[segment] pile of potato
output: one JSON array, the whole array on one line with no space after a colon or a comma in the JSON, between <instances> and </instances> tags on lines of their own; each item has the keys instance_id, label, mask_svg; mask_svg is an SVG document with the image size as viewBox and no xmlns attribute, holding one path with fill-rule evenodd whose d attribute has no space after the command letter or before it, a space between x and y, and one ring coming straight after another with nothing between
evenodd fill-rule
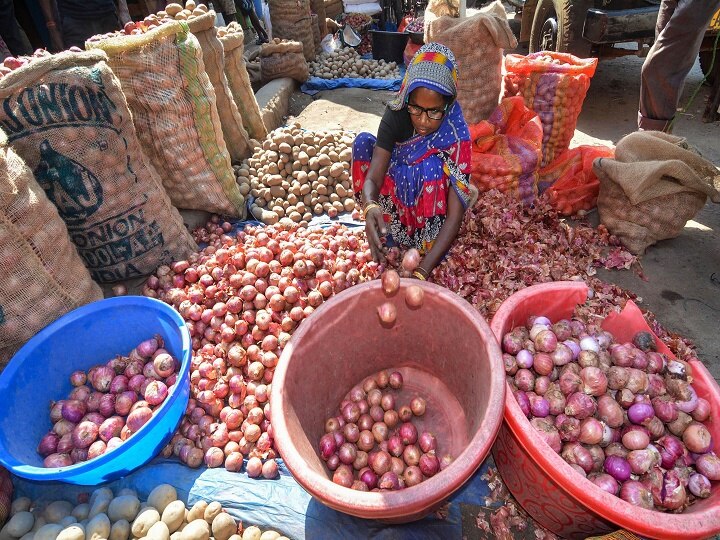
<instances>
[{"instance_id":1,"label":"pile of potato","mask_svg":"<svg viewBox=\"0 0 720 540\"><path fill-rule=\"evenodd\" d=\"M11 518L0 532L0 539L42 540L126 540L130 539L163 540L270 540L288 540L276 531L262 531L253 525L244 529L216 502L198 501L191 509L187 509L184 502L178 499L176 489L169 484L162 484L153 489L145 502L141 502L134 490L126 488L119 491L116 496L108 487L96 489L86 502L75 504L63 500L36 504L27 497L20 497L13 501L11 508Z\"/></svg>"},{"instance_id":2,"label":"pile of potato","mask_svg":"<svg viewBox=\"0 0 720 540\"><path fill-rule=\"evenodd\" d=\"M240 191L244 195L251 194L255 199L251 211L254 217L266 224L285 223L289 221L307 226L314 215L326 214L332 218L345 211L352 212L355 208L350 169L353 136L343 132L313 132L304 130L296 123L286 127L279 128L267 136L251 157L235 168Z\"/></svg>"},{"instance_id":3,"label":"pile of potato","mask_svg":"<svg viewBox=\"0 0 720 540\"><path fill-rule=\"evenodd\" d=\"M348 77L353 78L394 79L400 78L400 70L395 62L385 62L385 60L363 59L354 48L346 47L330 53L323 53L317 56L315 60L308 63L311 75L325 79L331 79Z\"/></svg>"}]
</instances>

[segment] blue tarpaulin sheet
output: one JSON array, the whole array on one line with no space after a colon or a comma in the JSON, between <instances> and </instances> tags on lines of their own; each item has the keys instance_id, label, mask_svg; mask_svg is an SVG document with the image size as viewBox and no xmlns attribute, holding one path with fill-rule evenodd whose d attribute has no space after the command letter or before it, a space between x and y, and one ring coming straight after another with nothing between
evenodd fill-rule
<instances>
[{"instance_id":1,"label":"blue tarpaulin sheet","mask_svg":"<svg viewBox=\"0 0 720 540\"><path fill-rule=\"evenodd\" d=\"M307 94L312 95L320 91L341 88L360 88L378 90L398 91L402 82L402 78L394 79L347 78L324 79L317 77L310 77L301 87L301 91Z\"/></svg>"},{"instance_id":2,"label":"blue tarpaulin sheet","mask_svg":"<svg viewBox=\"0 0 720 540\"><path fill-rule=\"evenodd\" d=\"M241 520L246 526L257 525L263 530L272 529L298 540L375 539L423 540L428 539L458 539L463 537L461 510L463 504L485 506L485 500L490 494L487 482L483 477L494 464L491 455L464 486L449 499L447 508L412 523L393 525L353 517L331 509L310 496L294 479L281 462L279 478L274 480L252 479L244 473L230 473L223 468L209 469L190 469L174 459L158 458L122 479L106 484L115 493L123 488L134 488L142 501L156 485L163 483L171 484L176 488L180 499L190 506L200 500L217 501L235 518ZM15 497L26 496L36 501L66 500L76 503L78 494L91 492L96 488L53 483L38 483L14 477Z\"/></svg>"}]
</instances>

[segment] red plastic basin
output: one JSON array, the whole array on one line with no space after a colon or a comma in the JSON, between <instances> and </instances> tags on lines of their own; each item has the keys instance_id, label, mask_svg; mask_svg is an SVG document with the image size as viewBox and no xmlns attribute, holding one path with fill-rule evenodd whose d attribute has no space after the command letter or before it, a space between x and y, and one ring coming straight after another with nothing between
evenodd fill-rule
<instances>
[{"instance_id":1,"label":"red plastic basin","mask_svg":"<svg viewBox=\"0 0 720 540\"><path fill-rule=\"evenodd\" d=\"M492 451L497 467L510 492L534 519L552 532L566 538L584 538L624 528L645 537L663 539L703 539L720 532L720 483L714 482L711 497L696 502L680 515L641 509L605 492L577 473L538 436L520 409L512 394L508 389L503 423ZM491 327L498 340L513 327L524 324L530 314L544 315L553 320L570 317L576 305L585 302L589 288L582 282L555 282L530 287L514 294L503 303L492 320ZM700 361L691 361L695 388L699 396L708 400L712 406L711 419L706 423L712 434L716 454L720 448L720 388ZM608 317L603 325L620 342L630 341L637 331L650 330L637 306L630 302L622 314ZM674 356L663 345L659 351Z\"/></svg>"},{"instance_id":2,"label":"red plastic basin","mask_svg":"<svg viewBox=\"0 0 720 540\"><path fill-rule=\"evenodd\" d=\"M329 300L301 325L284 350L274 376L271 403L275 445L293 476L312 496L333 509L359 517L399 523L419 519L435 508L468 480L489 453L502 420L505 388L503 364L499 347L488 325L475 309L455 294L436 285L403 279L400 290L390 301L397 306L397 322L389 330L380 325L376 308L387 300L377 280L353 287ZM368 376L389 368L400 369L404 376L403 396L419 395L427 399L427 413L420 419L418 429L428 428L437 435L439 456L449 453L455 458L453 463L440 473L416 486L395 492L360 492L334 484L317 453L317 447L327 416L336 415L339 404L350 389ZM421 285L426 295L422 309L410 310L404 302L404 290L410 285Z\"/></svg>"}]
</instances>

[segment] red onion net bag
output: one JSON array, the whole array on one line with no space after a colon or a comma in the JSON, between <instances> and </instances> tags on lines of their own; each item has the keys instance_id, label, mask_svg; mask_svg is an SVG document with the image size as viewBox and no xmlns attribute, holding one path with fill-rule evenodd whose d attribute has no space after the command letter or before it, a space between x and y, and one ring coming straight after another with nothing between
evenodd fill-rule
<instances>
[{"instance_id":1,"label":"red onion net bag","mask_svg":"<svg viewBox=\"0 0 720 540\"><path fill-rule=\"evenodd\" d=\"M32 170L38 182L57 209L78 252L96 282L113 282L139 277L153 272L158 266L187 255L196 248L177 211L172 205L154 168L146 162L119 82L107 64L107 56L103 51L66 52L37 59L0 79L0 128L6 131L9 143Z\"/></svg>"},{"instance_id":2,"label":"red onion net bag","mask_svg":"<svg viewBox=\"0 0 720 540\"><path fill-rule=\"evenodd\" d=\"M217 108L223 135L228 151L233 162L238 162L252 154L248 133L243 123L243 119L233 98L225 71L225 57L223 46L218 37L218 31L215 25L215 12L211 11L203 15L200 15L188 21L189 28L193 35L197 38L201 48L205 70L215 91Z\"/></svg>"},{"instance_id":3,"label":"red onion net bag","mask_svg":"<svg viewBox=\"0 0 720 540\"><path fill-rule=\"evenodd\" d=\"M547 165L558 155L567 149L574 133L578 117L598 61L597 58L581 59L569 54L546 51L542 51L525 56L514 54L506 55L505 60L505 90L507 95L522 95L527 106L537 112L543 125L543 157L542 166Z\"/></svg>"},{"instance_id":4,"label":"red onion net bag","mask_svg":"<svg viewBox=\"0 0 720 540\"><path fill-rule=\"evenodd\" d=\"M450 48L457 60L459 73L457 84L458 98L465 118L468 124L474 124L488 118L498 105L502 83L503 49L514 49L517 45L517 41L505 17L487 13L480 13L469 18L459 19L447 16L441 17L426 25L429 41L438 42Z\"/></svg>"},{"instance_id":5,"label":"red onion net bag","mask_svg":"<svg viewBox=\"0 0 720 540\"><path fill-rule=\"evenodd\" d=\"M119 80L128 103L139 138L149 160L159 172L166 190L175 206L179 208L203 210L240 218L245 216L244 199L236 184L227 147L222 133L215 93L205 69L200 44L184 22L171 21L140 35L123 36L87 41L86 49L103 49L109 56L108 63Z\"/></svg>"},{"instance_id":6,"label":"red onion net bag","mask_svg":"<svg viewBox=\"0 0 720 540\"><path fill-rule=\"evenodd\" d=\"M0 276L0 368L5 366L16 350L41 329L58 317L79 306L102 298L101 290L92 280L68 235L68 231L56 208L48 198L21 157L8 144L8 137L0 130Z\"/></svg>"},{"instance_id":7,"label":"red onion net bag","mask_svg":"<svg viewBox=\"0 0 720 540\"><path fill-rule=\"evenodd\" d=\"M239 23L233 22L231 24L218 30L218 36L224 50L225 60L225 71L230 91L243 120L243 124L251 138L261 141L267 136L267 130L263 122L259 106L252 88L243 53L244 49L244 33Z\"/></svg>"}]
</instances>

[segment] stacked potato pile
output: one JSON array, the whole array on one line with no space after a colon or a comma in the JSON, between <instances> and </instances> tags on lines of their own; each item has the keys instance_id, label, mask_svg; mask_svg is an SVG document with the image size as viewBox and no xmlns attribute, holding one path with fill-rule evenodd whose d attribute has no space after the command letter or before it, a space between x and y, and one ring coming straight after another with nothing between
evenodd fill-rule
<instances>
[{"instance_id":1,"label":"stacked potato pile","mask_svg":"<svg viewBox=\"0 0 720 540\"><path fill-rule=\"evenodd\" d=\"M328 53L323 53L317 56L316 60L309 63L310 73L314 76L325 79L331 79L348 77L353 78L394 79L400 78L400 70L395 62L385 62L385 60L363 59L354 48L347 47Z\"/></svg>"}]
</instances>

